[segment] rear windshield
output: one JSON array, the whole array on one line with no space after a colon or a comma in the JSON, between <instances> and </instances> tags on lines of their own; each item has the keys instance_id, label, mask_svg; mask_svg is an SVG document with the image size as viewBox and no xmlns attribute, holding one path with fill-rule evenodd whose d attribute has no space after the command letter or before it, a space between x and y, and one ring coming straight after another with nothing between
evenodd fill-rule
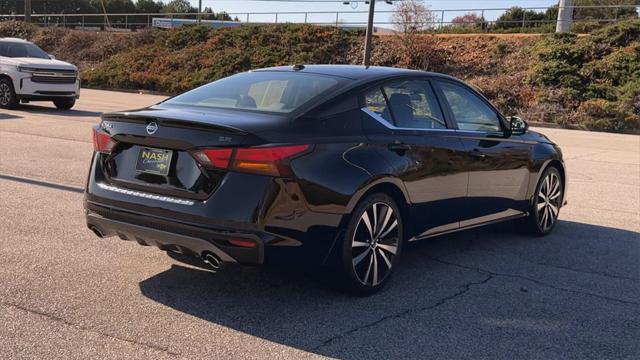
<instances>
[{"instance_id":1,"label":"rear windshield","mask_svg":"<svg viewBox=\"0 0 640 360\"><path fill-rule=\"evenodd\" d=\"M0 42L0 56L15 58L20 57L24 57L46 59L50 59L49 55L37 46L33 44L27 43L8 42Z\"/></svg>"},{"instance_id":2,"label":"rear windshield","mask_svg":"<svg viewBox=\"0 0 640 360\"><path fill-rule=\"evenodd\" d=\"M165 102L165 104L192 105L217 108L251 110L267 112L286 113L292 112L304 104L326 92L338 84L338 79L328 76L288 72L249 72L237 74L211 83L177 96Z\"/></svg>"}]
</instances>

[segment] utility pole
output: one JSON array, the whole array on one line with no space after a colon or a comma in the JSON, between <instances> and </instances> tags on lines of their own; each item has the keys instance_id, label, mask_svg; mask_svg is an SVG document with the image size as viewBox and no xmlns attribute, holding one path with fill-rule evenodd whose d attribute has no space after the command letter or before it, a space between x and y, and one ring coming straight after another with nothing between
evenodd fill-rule
<instances>
[{"instance_id":1,"label":"utility pole","mask_svg":"<svg viewBox=\"0 0 640 360\"><path fill-rule=\"evenodd\" d=\"M197 21L199 23L201 22L202 10L202 0L199 0L198 12Z\"/></svg>"},{"instance_id":2,"label":"utility pole","mask_svg":"<svg viewBox=\"0 0 640 360\"><path fill-rule=\"evenodd\" d=\"M375 6L375 0L369 0L369 4L368 21L367 25L365 41L364 56L363 65L367 67L370 65L370 61L372 45L373 25Z\"/></svg>"},{"instance_id":3,"label":"utility pole","mask_svg":"<svg viewBox=\"0 0 640 360\"><path fill-rule=\"evenodd\" d=\"M570 32L573 18L573 12L574 0L559 0L559 8L556 29L556 33L561 33Z\"/></svg>"},{"instance_id":4,"label":"utility pole","mask_svg":"<svg viewBox=\"0 0 640 360\"><path fill-rule=\"evenodd\" d=\"M27 22L31 22L31 0L25 0L24 3L24 21Z\"/></svg>"}]
</instances>

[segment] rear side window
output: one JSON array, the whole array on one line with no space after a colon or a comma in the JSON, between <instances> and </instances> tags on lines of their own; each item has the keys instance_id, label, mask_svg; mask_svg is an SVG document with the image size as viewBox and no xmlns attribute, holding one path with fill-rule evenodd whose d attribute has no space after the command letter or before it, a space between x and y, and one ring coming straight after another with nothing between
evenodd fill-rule
<instances>
[{"instance_id":1,"label":"rear side window","mask_svg":"<svg viewBox=\"0 0 640 360\"><path fill-rule=\"evenodd\" d=\"M409 80L388 84L383 87L384 94L388 100L389 106L385 111L391 113L397 127L416 129L442 129L447 127L439 105L428 81L424 80Z\"/></svg>"},{"instance_id":2,"label":"rear side window","mask_svg":"<svg viewBox=\"0 0 640 360\"><path fill-rule=\"evenodd\" d=\"M387 122L392 125L394 124L393 120L389 112L386 100L384 95L380 89L376 89L371 91L365 95L365 107L372 112L376 114L382 118Z\"/></svg>"},{"instance_id":3,"label":"rear side window","mask_svg":"<svg viewBox=\"0 0 640 360\"><path fill-rule=\"evenodd\" d=\"M247 72L224 78L177 96L165 102L165 104L192 105L216 108L251 110L267 112L286 113L292 112L313 99L318 97L339 85L339 80L333 77L320 75L286 72L265 71L263 72Z\"/></svg>"},{"instance_id":4,"label":"rear side window","mask_svg":"<svg viewBox=\"0 0 640 360\"><path fill-rule=\"evenodd\" d=\"M501 131L501 125L496 111L489 106L478 96L462 86L447 82L438 82L453 113L459 129L463 130L488 132Z\"/></svg>"}]
</instances>

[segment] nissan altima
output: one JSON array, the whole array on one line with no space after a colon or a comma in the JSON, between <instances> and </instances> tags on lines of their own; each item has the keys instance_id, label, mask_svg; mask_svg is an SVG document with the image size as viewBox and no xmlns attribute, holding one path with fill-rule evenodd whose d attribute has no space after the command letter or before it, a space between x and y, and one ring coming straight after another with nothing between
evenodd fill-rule
<instances>
[{"instance_id":1,"label":"nissan altima","mask_svg":"<svg viewBox=\"0 0 640 360\"><path fill-rule=\"evenodd\" d=\"M337 65L298 65L255 70L223 78L144 109L104 114L101 123L93 129L94 151L84 199L87 226L99 237L114 236L171 252L199 257L214 270L229 262L250 265L283 262L299 262L336 267L348 289L361 293L373 293L386 284L398 266L405 243L501 221L513 220L532 235L545 236L555 227L561 207L565 204L567 176L560 148L546 137L529 129L524 119L503 116L479 91L455 78L441 74L392 68Z\"/></svg>"}]
</instances>

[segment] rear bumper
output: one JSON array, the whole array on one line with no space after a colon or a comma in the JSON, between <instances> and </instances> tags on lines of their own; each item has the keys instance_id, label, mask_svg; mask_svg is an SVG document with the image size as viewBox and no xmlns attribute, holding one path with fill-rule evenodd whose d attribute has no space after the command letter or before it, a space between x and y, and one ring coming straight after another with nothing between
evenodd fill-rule
<instances>
[{"instance_id":1,"label":"rear bumper","mask_svg":"<svg viewBox=\"0 0 640 360\"><path fill-rule=\"evenodd\" d=\"M154 246L164 250L174 251L191 255L211 253L216 255L221 261L225 262L236 263L236 259L210 242L203 239L168 232L109 219L96 214L91 213L87 215L87 226L91 229L98 232L102 237L118 236L124 240L135 241L142 245Z\"/></svg>"},{"instance_id":2,"label":"rear bumper","mask_svg":"<svg viewBox=\"0 0 640 360\"><path fill-rule=\"evenodd\" d=\"M276 240L273 235L227 229L219 229L180 223L166 219L142 215L119 209L105 207L89 202L85 211L87 227L92 230L98 230L102 237L111 237L116 236L123 240L134 241L141 245L148 246L154 246L162 250L176 252L197 257L202 257L208 253L214 253L222 262L252 265L259 265L264 263L264 249L266 244ZM241 240L247 244L253 244L252 248L232 245L231 240Z\"/></svg>"}]
</instances>

